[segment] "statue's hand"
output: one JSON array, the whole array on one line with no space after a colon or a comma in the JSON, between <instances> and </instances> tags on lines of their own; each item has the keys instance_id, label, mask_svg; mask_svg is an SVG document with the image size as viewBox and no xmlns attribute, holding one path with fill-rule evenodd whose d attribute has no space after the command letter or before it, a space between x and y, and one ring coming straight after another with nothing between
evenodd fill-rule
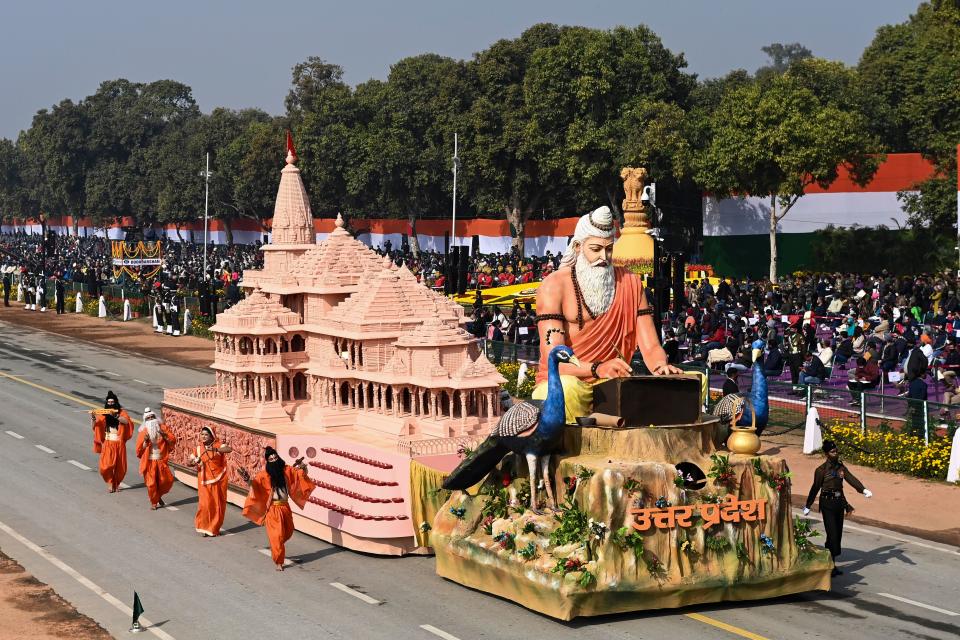
<instances>
[{"instance_id":1,"label":"statue's hand","mask_svg":"<svg viewBox=\"0 0 960 640\"><path fill-rule=\"evenodd\" d=\"M631 365L618 358L603 362L597 368L597 377L601 379L606 379L624 377L628 377L632 375L632 370Z\"/></svg>"},{"instance_id":2,"label":"statue's hand","mask_svg":"<svg viewBox=\"0 0 960 640\"><path fill-rule=\"evenodd\" d=\"M676 367L667 363L662 364L654 367L651 372L654 375L669 375L682 374L684 371Z\"/></svg>"}]
</instances>

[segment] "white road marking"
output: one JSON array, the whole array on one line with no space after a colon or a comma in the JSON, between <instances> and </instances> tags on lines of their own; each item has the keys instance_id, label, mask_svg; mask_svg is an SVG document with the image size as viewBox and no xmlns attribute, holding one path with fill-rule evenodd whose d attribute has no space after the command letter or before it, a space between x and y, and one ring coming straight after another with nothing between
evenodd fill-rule
<instances>
[{"instance_id":1,"label":"white road marking","mask_svg":"<svg viewBox=\"0 0 960 640\"><path fill-rule=\"evenodd\" d=\"M137 379L133 379L133 381L144 385L149 385L150 383Z\"/></svg>"},{"instance_id":2,"label":"white road marking","mask_svg":"<svg viewBox=\"0 0 960 640\"><path fill-rule=\"evenodd\" d=\"M129 489L132 488L128 485L122 482L118 486L122 489Z\"/></svg>"},{"instance_id":3,"label":"white road marking","mask_svg":"<svg viewBox=\"0 0 960 640\"><path fill-rule=\"evenodd\" d=\"M84 365L86 364L80 366L93 370L97 369L96 368L90 365Z\"/></svg>"},{"instance_id":4,"label":"white road marking","mask_svg":"<svg viewBox=\"0 0 960 640\"><path fill-rule=\"evenodd\" d=\"M73 460L68 460L68 463L80 469L85 471L89 471L91 468L77 461Z\"/></svg>"},{"instance_id":5,"label":"white road marking","mask_svg":"<svg viewBox=\"0 0 960 640\"><path fill-rule=\"evenodd\" d=\"M166 506L162 508L164 508L171 511L178 511L179 509L178 507L174 506Z\"/></svg>"},{"instance_id":6,"label":"white road marking","mask_svg":"<svg viewBox=\"0 0 960 640\"><path fill-rule=\"evenodd\" d=\"M885 593L878 593L878 595L926 609L947 615L948 616L960 616L960 613L958 613L940 608L935 606L929 605L896 595Z\"/></svg>"},{"instance_id":7,"label":"white road marking","mask_svg":"<svg viewBox=\"0 0 960 640\"><path fill-rule=\"evenodd\" d=\"M271 550L267 548L262 548L257 551L267 556L271 556ZM285 557L283 565L284 567L293 566L294 563Z\"/></svg>"},{"instance_id":8,"label":"white road marking","mask_svg":"<svg viewBox=\"0 0 960 640\"><path fill-rule=\"evenodd\" d=\"M369 604L381 604L381 602L367 595L338 582L334 582L329 585Z\"/></svg>"},{"instance_id":9,"label":"white road marking","mask_svg":"<svg viewBox=\"0 0 960 640\"><path fill-rule=\"evenodd\" d=\"M109 371L105 371L106 374L118 377L120 377L120 374L113 372Z\"/></svg>"},{"instance_id":10,"label":"white road marking","mask_svg":"<svg viewBox=\"0 0 960 640\"><path fill-rule=\"evenodd\" d=\"M54 454L56 452L55 451L43 445L37 444L33 445L38 449L46 453L50 454Z\"/></svg>"},{"instance_id":11,"label":"white road marking","mask_svg":"<svg viewBox=\"0 0 960 640\"><path fill-rule=\"evenodd\" d=\"M38 352L39 354L40 355L48 357L55 357L51 354L42 352Z\"/></svg>"},{"instance_id":12,"label":"white road marking","mask_svg":"<svg viewBox=\"0 0 960 640\"><path fill-rule=\"evenodd\" d=\"M61 359L62 362L72 363L73 361L69 359Z\"/></svg>"},{"instance_id":13,"label":"white road marking","mask_svg":"<svg viewBox=\"0 0 960 640\"><path fill-rule=\"evenodd\" d=\"M8 435L17 439L24 439L24 436L21 435L13 431L6 430L8 431L4 432L8 434Z\"/></svg>"},{"instance_id":14,"label":"white road marking","mask_svg":"<svg viewBox=\"0 0 960 640\"><path fill-rule=\"evenodd\" d=\"M461 640L455 636L435 627L431 625L420 625L420 628L430 633L446 640Z\"/></svg>"},{"instance_id":15,"label":"white road marking","mask_svg":"<svg viewBox=\"0 0 960 640\"><path fill-rule=\"evenodd\" d=\"M870 535L874 535L891 539L906 544L910 544L952 555L960 555L960 550L956 550L944 547L936 546L914 540L910 540L878 531L865 529L845 523L844 530L851 530ZM794 515L811 519L822 523L822 517L814 513L812 513L806 516L802 516L802 510L795 508Z\"/></svg>"},{"instance_id":16,"label":"white road marking","mask_svg":"<svg viewBox=\"0 0 960 640\"><path fill-rule=\"evenodd\" d=\"M68 565L39 546L26 538L2 522L0 522L0 529L29 549L49 562L88 589L116 608L125 615L132 618L132 609ZM175 640L171 635L159 628L155 628L147 618L141 616L139 619L144 629L149 631L162 640Z\"/></svg>"}]
</instances>

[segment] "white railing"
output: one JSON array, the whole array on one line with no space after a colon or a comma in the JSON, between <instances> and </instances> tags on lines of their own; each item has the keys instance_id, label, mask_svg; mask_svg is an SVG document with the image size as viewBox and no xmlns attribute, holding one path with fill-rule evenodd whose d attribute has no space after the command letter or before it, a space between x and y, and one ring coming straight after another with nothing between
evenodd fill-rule
<instances>
[{"instance_id":1,"label":"white railing","mask_svg":"<svg viewBox=\"0 0 960 640\"><path fill-rule=\"evenodd\" d=\"M442 455L456 453L462 448L468 448L473 449L486 438L482 436L461 436L459 437L419 439L408 437L402 437L398 440L397 447L398 451L407 454L410 458L432 455Z\"/></svg>"},{"instance_id":2,"label":"white railing","mask_svg":"<svg viewBox=\"0 0 960 640\"><path fill-rule=\"evenodd\" d=\"M164 402L171 405L184 409L200 412L208 412L212 410L217 399L217 389L215 385L204 386L192 388L166 389L164 392Z\"/></svg>"}]
</instances>

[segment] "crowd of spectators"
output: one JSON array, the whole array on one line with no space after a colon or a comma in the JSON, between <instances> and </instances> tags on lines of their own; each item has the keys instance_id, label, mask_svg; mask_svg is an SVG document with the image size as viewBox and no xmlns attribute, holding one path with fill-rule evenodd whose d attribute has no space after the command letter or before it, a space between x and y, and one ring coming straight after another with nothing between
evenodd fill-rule
<instances>
[{"instance_id":1,"label":"crowd of spectators","mask_svg":"<svg viewBox=\"0 0 960 640\"><path fill-rule=\"evenodd\" d=\"M196 295L202 290L204 256L203 245L176 242L164 239L159 240L162 247L162 267L154 276L135 280L127 273L115 273L110 240L97 236L84 237L49 234L45 241L43 234L0 234L0 262L5 267L14 267L17 273L40 275L86 286L87 291L96 296L104 284L113 284L140 287L146 292L158 287L163 287L190 295ZM211 243L207 249L207 263L210 280L225 288L239 281L244 268L262 268L263 260L259 243L251 244L216 245Z\"/></svg>"},{"instance_id":2,"label":"crowd of spectators","mask_svg":"<svg viewBox=\"0 0 960 640\"><path fill-rule=\"evenodd\" d=\"M559 266L560 255L548 251L542 256L523 256L515 251L507 253L487 253L473 252L470 257L467 276L467 288L471 290L530 283L542 280ZM404 264L426 285L435 288L443 288L446 279L445 258L443 253L421 250L415 255L407 244L399 249L393 247L391 242L387 241L376 249L380 255L389 255L398 264Z\"/></svg>"},{"instance_id":3,"label":"crowd of spectators","mask_svg":"<svg viewBox=\"0 0 960 640\"><path fill-rule=\"evenodd\" d=\"M835 368L849 369L848 385L855 404L858 392L874 390L883 381L901 385L905 396L927 399L926 377L933 372L944 381L946 403L960 405L960 388L955 384L960 363L960 279L946 273L915 276L895 276L885 273L875 275L839 274L805 274L781 279L776 285L766 280L723 278L716 287L707 279L688 282L681 301L675 301L663 315L664 347L673 363L700 364L729 373L725 391L734 390L738 373L746 372L759 357L768 375L787 375L794 385L822 384ZM65 236L15 233L0 235L1 261L7 270L12 264L19 272L83 284L94 296L105 283L138 286L145 297L159 287L183 295L213 295L212 288L221 288L228 304L241 298L237 283L245 269L262 267L261 244L208 245L207 256L209 278L207 288L203 286L203 245L162 240L163 266L155 277L132 282L127 274L114 275L110 241L101 237ZM473 290L539 281L558 267L560 254L529 257L513 253L472 254L468 270L468 289ZM478 292L468 327L469 332L496 345L510 343L537 348L536 314L530 304L501 307L485 307ZM387 242L376 250L409 268L425 285L442 289L445 278L444 254L431 251L412 252L408 246L398 249Z\"/></svg>"},{"instance_id":4,"label":"crowd of spectators","mask_svg":"<svg viewBox=\"0 0 960 640\"><path fill-rule=\"evenodd\" d=\"M768 376L781 376L788 369L791 383L798 386L823 383L835 369L846 370L852 405L860 402L860 392L874 390L883 382L897 385L901 394L912 399L928 399L928 375L944 380L946 404L960 404L960 393L956 386L956 370L960 368L960 294L960 280L947 273L916 276L894 276L883 273L874 276L809 274L783 279L774 287L769 281L722 280L716 288L707 280L690 283L685 292L688 303L670 310L665 328L665 347L673 362L685 362L727 371L731 383L724 388L733 393L737 374L747 370L759 356Z\"/></svg>"}]
</instances>

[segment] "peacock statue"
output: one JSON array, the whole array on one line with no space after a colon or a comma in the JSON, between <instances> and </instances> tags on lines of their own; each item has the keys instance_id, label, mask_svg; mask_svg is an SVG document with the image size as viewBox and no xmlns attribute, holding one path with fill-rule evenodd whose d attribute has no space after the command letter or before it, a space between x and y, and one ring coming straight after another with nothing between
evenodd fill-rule
<instances>
[{"instance_id":1,"label":"peacock statue","mask_svg":"<svg viewBox=\"0 0 960 640\"><path fill-rule=\"evenodd\" d=\"M720 399L711 412L721 419L718 435L718 443L725 443L732 426L748 427L753 424L753 414L755 413L756 433L758 437L768 424L769 416L768 383L761 358L754 363L752 370L752 384L749 394L739 393L730 394Z\"/></svg>"},{"instance_id":2,"label":"peacock statue","mask_svg":"<svg viewBox=\"0 0 960 640\"><path fill-rule=\"evenodd\" d=\"M479 446L473 454L464 459L443 482L443 488L450 490L464 490L482 480L510 452L524 457L528 465L531 491L530 509L536 512L537 500L537 487L536 476L538 467L551 505L556 510L556 503L549 475L550 456L559 446L565 424L565 400L559 372L559 364L564 361L580 366L571 348L559 344L551 350L548 356L547 396L543 401L524 401L513 404L502 416L490 435Z\"/></svg>"}]
</instances>

